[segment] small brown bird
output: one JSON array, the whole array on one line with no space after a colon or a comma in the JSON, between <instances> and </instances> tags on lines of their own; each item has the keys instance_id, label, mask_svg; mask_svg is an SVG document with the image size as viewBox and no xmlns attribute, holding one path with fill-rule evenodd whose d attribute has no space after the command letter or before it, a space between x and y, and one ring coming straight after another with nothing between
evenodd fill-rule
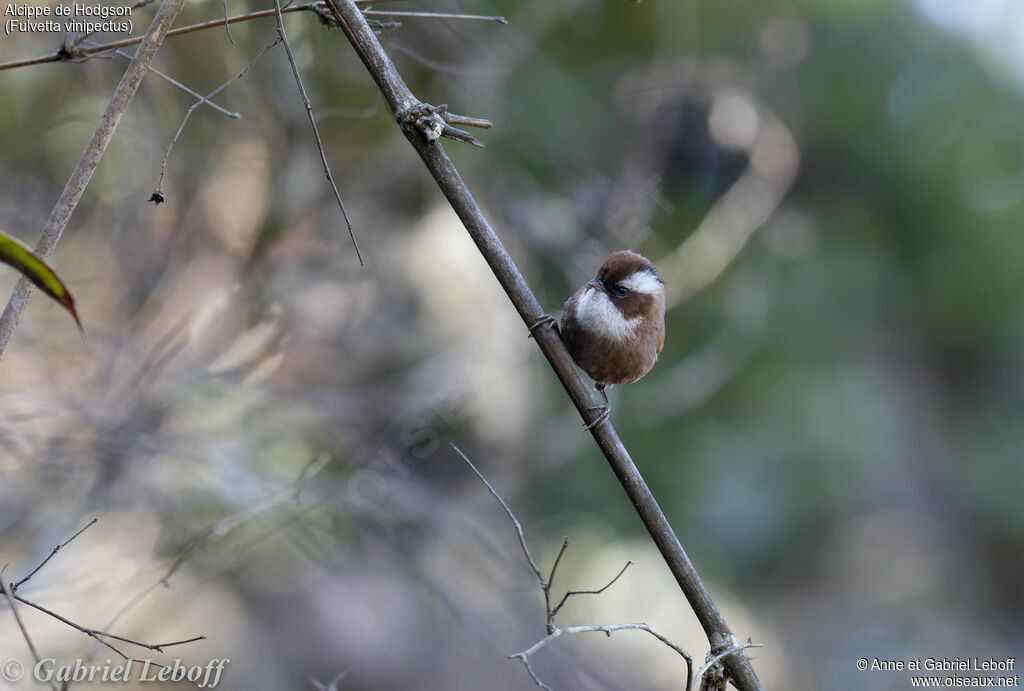
<instances>
[{"instance_id":1,"label":"small brown bird","mask_svg":"<svg viewBox=\"0 0 1024 691\"><path fill-rule=\"evenodd\" d=\"M596 277L581 288L565 303L560 328L560 335L575 363L593 379L604 401L601 415L586 428L592 428L608 419L610 407L605 389L609 386L634 382L650 371L663 347L665 334L665 287L652 263L643 256L631 251L618 251L611 254L600 267ZM533 328L544 323L555 325L554 318L539 319Z\"/></svg>"}]
</instances>

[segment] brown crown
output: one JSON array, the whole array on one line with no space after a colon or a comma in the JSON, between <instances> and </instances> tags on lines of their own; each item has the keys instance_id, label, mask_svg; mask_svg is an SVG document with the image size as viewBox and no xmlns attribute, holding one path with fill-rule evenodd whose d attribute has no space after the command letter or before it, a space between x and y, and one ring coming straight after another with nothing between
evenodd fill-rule
<instances>
[{"instance_id":1,"label":"brown crown","mask_svg":"<svg viewBox=\"0 0 1024 691\"><path fill-rule=\"evenodd\" d=\"M605 260L598 272L597 279L606 285L611 285L623 280L640 271L648 270L658 277L656 269L648 259L641 255L628 250L615 251Z\"/></svg>"}]
</instances>

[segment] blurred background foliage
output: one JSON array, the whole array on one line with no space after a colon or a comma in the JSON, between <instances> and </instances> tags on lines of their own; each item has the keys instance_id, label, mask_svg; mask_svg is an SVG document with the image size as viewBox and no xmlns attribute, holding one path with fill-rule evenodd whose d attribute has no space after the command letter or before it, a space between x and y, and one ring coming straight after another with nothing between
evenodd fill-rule
<instances>
[{"instance_id":1,"label":"blurred background foliage","mask_svg":"<svg viewBox=\"0 0 1024 691\"><path fill-rule=\"evenodd\" d=\"M1024 163L1022 11L1016 3L927 1L440 1L383 3L378 8L504 14L510 24L405 18L381 37L419 99L494 121L483 149L446 145L516 261L552 313L611 250L630 246L655 260L670 286L667 349L648 378L613 392L613 420L737 634L765 643L754 662L769 689L904 689L903 674L857 672L857 657L1013 656L1022 646L1024 334ZM533 546L550 562L564 534L572 542L560 570L563 588L599 587L631 559L636 564L603 596L575 601L560 617L563 624L648 621L702 658L707 642L621 491L521 323L394 122L343 35L302 12L285 19L367 266L358 266L328 186L283 51L276 50L215 100L243 115L239 121L200 107L170 157L163 206L148 204L165 150L193 98L150 75L127 113L52 262L74 291L89 338L83 342L61 309L36 295L0 367L0 558L18 578L94 515L101 519L27 584L22 594L89 626L99 626L179 562L170 581L131 606L114 630L146 641L205 634L208 639L176 654L193 661L231 657L224 688L307 688L347 670L341 689L532 689L525 671L506 658L544 635L541 599L501 510L447 445L454 441L479 465L521 517ZM121 57L0 71L0 227L33 243L127 62ZM630 632L555 642L536 657L535 669L553 688L677 689L683 670L671 651ZM169 39L157 66L203 94L221 84L274 37L273 19L222 28ZM44 654L70 660L90 650L88 638L38 614L24 615ZM60 35L12 35L0 39L0 62L55 51ZM220 2L189 2L178 25L222 16ZM29 658L8 613L4 613L0 651ZM318 458L328 462L295 489L300 473ZM152 5L133 14L137 34L152 18ZM230 0L231 14L267 6ZM6 297L17 276L4 269L0 287Z\"/></svg>"}]
</instances>

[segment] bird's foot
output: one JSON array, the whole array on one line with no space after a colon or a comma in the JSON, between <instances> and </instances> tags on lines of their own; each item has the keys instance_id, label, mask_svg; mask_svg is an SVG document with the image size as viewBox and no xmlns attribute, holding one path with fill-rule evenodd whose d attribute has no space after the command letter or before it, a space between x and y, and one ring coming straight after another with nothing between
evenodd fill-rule
<instances>
[{"instance_id":1,"label":"bird's foot","mask_svg":"<svg viewBox=\"0 0 1024 691\"><path fill-rule=\"evenodd\" d=\"M585 430L590 430L609 420L611 409L610 405L602 405L600 406L590 406L589 410L600 410L601 412L595 420L588 424L584 424Z\"/></svg>"},{"instance_id":2,"label":"bird's foot","mask_svg":"<svg viewBox=\"0 0 1024 691\"><path fill-rule=\"evenodd\" d=\"M611 410L611 406L605 390L605 386L598 384L597 389L602 396L604 402L600 405L587 407L590 410L597 410L601 411L597 417L591 423L583 425L586 430L590 430L609 420Z\"/></svg>"},{"instance_id":3,"label":"bird's foot","mask_svg":"<svg viewBox=\"0 0 1024 691\"><path fill-rule=\"evenodd\" d=\"M535 330L546 325L553 329L560 335L559 325L556 319L550 315L546 314L542 314L535 322L528 327L529 333L528 338L533 338Z\"/></svg>"}]
</instances>

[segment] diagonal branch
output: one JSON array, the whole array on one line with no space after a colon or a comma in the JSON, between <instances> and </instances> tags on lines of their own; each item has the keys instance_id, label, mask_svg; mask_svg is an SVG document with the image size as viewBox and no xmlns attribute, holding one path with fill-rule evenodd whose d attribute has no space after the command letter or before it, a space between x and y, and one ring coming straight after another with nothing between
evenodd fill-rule
<instances>
[{"instance_id":1,"label":"diagonal branch","mask_svg":"<svg viewBox=\"0 0 1024 691\"><path fill-rule=\"evenodd\" d=\"M15 583L11 584L11 591L14 592L22 585L28 581L60 551L74 540L87 529L98 522L98 518L94 518L64 542L54 547L50 554L27 575Z\"/></svg>"},{"instance_id":2,"label":"diagonal branch","mask_svg":"<svg viewBox=\"0 0 1024 691\"><path fill-rule=\"evenodd\" d=\"M136 54L116 88L94 133L52 211L34 250L43 258L49 258L61 236L112 138L121 117L127 108L171 26L183 7L185 0L163 0ZM27 278L21 277L0 319L0 358L16 328L32 292L32 284Z\"/></svg>"},{"instance_id":3,"label":"diagonal branch","mask_svg":"<svg viewBox=\"0 0 1024 691\"><path fill-rule=\"evenodd\" d=\"M417 151L439 187L455 211L528 328L546 314L489 223L439 141L430 141L409 112L426 107L412 94L353 0L325 0L349 41L377 84L410 143ZM591 433L615 473L694 611L713 648L734 637L639 471L610 423L592 426ZM585 383L558 335L550 328L536 330L535 340L585 422L594 423L598 415L590 388ZM760 691L762 687L746 655L740 651L723 661L740 691Z\"/></svg>"}]
</instances>

